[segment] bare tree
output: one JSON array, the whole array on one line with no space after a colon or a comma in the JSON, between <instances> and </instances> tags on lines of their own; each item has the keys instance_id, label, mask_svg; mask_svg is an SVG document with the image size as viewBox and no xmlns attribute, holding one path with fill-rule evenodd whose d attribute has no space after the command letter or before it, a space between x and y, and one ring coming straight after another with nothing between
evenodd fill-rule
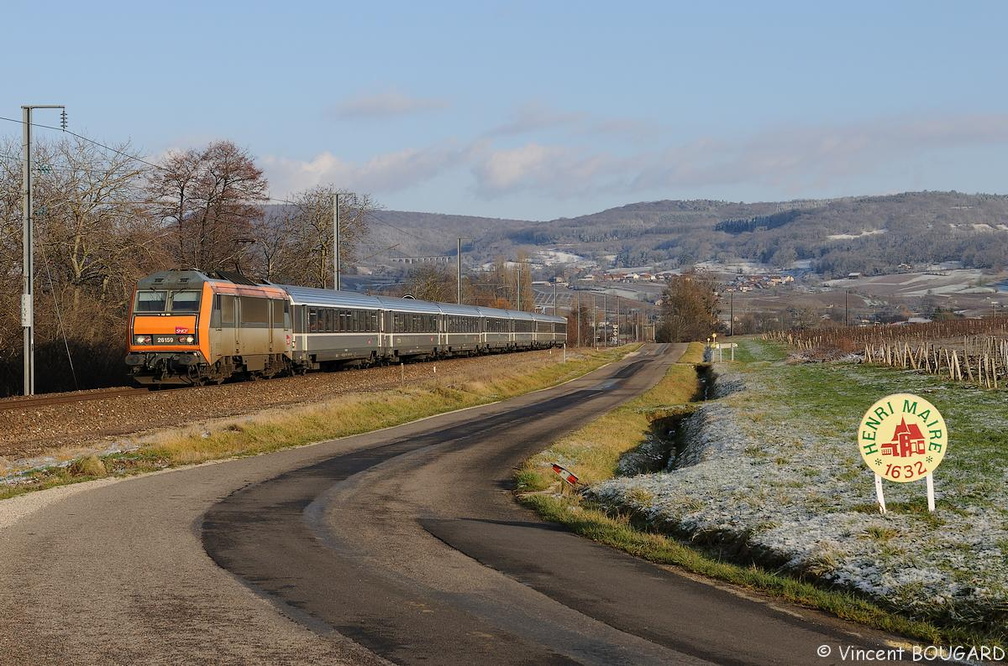
<instances>
[{"instance_id":1,"label":"bare tree","mask_svg":"<svg viewBox=\"0 0 1008 666\"><path fill-rule=\"evenodd\" d=\"M411 271L407 283L407 293L421 300L445 302L454 301L457 295L455 278L436 266L428 264L419 267Z\"/></svg>"},{"instance_id":2,"label":"bare tree","mask_svg":"<svg viewBox=\"0 0 1008 666\"><path fill-rule=\"evenodd\" d=\"M160 168L151 175L148 186L150 197L155 201L157 213L174 227L174 255L180 266L189 266L202 270L234 269L240 266L243 259L248 260L250 242L253 238L253 223L263 217L262 204L266 201L267 181L248 153L229 141L215 141L202 150L169 153Z\"/></svg>"},{"instance_id":3,"label":"bare tree","mask_svg":"<svg viewBox=\"0 0 1008 666\"><path fill-rule=\"evenodd\" d=\"M155 238L158 230L146 204L142 184L146 174L146 166L131 154L129 143L124 143L109 150L100 149L91 142L79 137L58 142L48 151L47 162L56 166L39 181L40 205L36 213L42 238L43 260L51 271L57 272L72 297L67 306L79 310L82 296L88 292L95 298L122 311L139 276L164 265Z\"/></svg>"},{"instance_id":4,"label":"bare tree","mask_svg":"<svg viewBox=\"0 0 1008 666\"><path fill-rule=\"evenodd\" d=\"M717 282L712 275L701 272L689 272L670 278L662 297L661 320L655 336L659 342L704 340L713 333L719 331Z\"/></svg>"},{"instance_id":5,"label":"bare tree","mask_svg":"<svg viewBox=\"0 0 1008 666\"><path fill-rule=\"evenodd\" d=\"M127 143L107 149L79 136L54 142L36 141L33 147L34 178L33 197L35 280L34 314L38 389L42 391L104 385L121 378L127 304L139 276L162 267L158 222L148 214L142 185L145 174L143 163L133 156ZM19 160L3 160L0 169L0 269L6 277L0 289L0 301L5 323L0 332L4 350L15 350L13 328L20 323L18 297L21 287L21 177ZM0 362L0 391L14 392L20 384L11 369L22 362L19 352L5 352ZM19 153L3 147L7 155Z\"/></svg>"},{"instance_id":6,"label":"bare tree","mask_svg":"<svg viewBox=\"0 0 1008 666\"><path fill-rule=\"evenodd\" d=\"M571 345L582 346L591 343L595 320L594 306L590 306L587 298L583 300L577 298L567 318L567 339Z\"/></svg>"},{"instance_id":7,"label":"bare tree","mask_svg":"<svg viewBox=\"0 0 1008 666\"><path fill-rule=\"evenodd\" d=\"M22 223L21 160L16 156L20 155L21 146L12 139L0 140L0 273L6 285L7 279L20 275Z\"/></svg>"},{"instance_id":8,"label":"bare tree","mask_svg":"<svg viewBox=\"0 0 1008 666\"><path fill-rule=\"evenodd\" d=\"M333 229L334 220L333 207L334 197L339 196L340 254L342 262L347 262L353 258L355 251L366 231L368 217L377 208L370 195L335 189L330 185L311 188L297 193L292 198L284 228L289 230L291 251L289 259L279 272L291 283L326 288L332 285L334 236Z\"/></svg>"},{"instance_id":9,"label":"bare tree","mask_svg":"<svg viewBox=\"0 0 1008 666\"><path fill-rule=\"evenodd\" d=\"M21 145L10 138L0 142L0 395L10 394L16 391L15 383L20 382L20 368L21 340L20 295L22 288L21 273L22 231L21 162L17 157L20 153Z\"/></svg>"},{"instance_id":10,"label":"bare tree","mask_svg":"<svg viewBox=\"0 0 1008 666\"><path fill-rule=\"evenodd\" d=\"M519 250L517 262L507 262L502 258L498 257L489 269L480 274L471 291L473 304L504 309L534 311L534 294L532 286L531 264L527 253Z\"/></svg>"},{"instance_id":11,"label":"bare tree","mask_svg":"<svg viewBox=\"0 0 1008 666\"><path fill-rule=\"evenodd\" d=\"M272 282L298 282L291 277L298 274L297 266L305 260L298 253L297 233L299 229L297 211L293 206L284 205L268 208L265 215L252 223L252 237L250 241L255 244L252 249L251 270L257 276Z\"/></svg>"}]
</instances>

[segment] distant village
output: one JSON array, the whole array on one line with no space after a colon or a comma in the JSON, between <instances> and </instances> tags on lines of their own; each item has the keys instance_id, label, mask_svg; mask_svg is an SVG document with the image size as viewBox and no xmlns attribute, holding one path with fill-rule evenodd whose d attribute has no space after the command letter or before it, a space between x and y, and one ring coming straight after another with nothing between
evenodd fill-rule
<instances>
[{"instance_id":1,"label":"distant village","mask_svg":"<svg viewBox=\"0 0 1008 666\"><path fill-rule=\"evenodd\" d=\"M790 275L778 274L755 274L753 275L738 275L729 283L725 285L723 291L742 293L794 284L794 277ZM631 284L645 282L665 282L679 273L671 271L664 271L659 273L639 272L609 272L597 274L589 274L579 279L579 281L598 281Z\"/></svg>"}]
</instances>

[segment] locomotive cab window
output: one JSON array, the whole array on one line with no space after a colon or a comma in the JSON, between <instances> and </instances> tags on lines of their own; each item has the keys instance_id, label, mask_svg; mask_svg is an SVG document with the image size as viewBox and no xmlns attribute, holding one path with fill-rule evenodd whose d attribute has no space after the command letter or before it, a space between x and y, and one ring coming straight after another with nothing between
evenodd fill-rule
<instances>
[{"instance_id":1,"label":"locomotive cab window","mask_svg":"<svg viewBox=\"0 0 1008 666\"><path fill-rule=\"evenodd\" d=\"M171 293L171 302L170 311L174 313L181 312L196 312L199 310L200 296L200 291L175 291Z\"/></svg>"},{"instance_id":2,"label":"locomotive cab window","mask_svg":"<svg viewBox=\"0 0 1008 666\"><path fill-rule=\"evenodd\" d=\"M138 313L153 312L162 313L166 312L179 313L198 312L200 301L200 292L193 290L168 291L158 290L137 291L136 299L134 305L134 311Z\"/></svg>"},{"instance_id":3,"label":"locomotive cab window","mask_svg":"<svg viewBox=\"0 0 1008 666\"><path fill-rule=\"evenodd\" d=\"M136 295L136 300L134 306L135 312L164 312L167 301L168 292L164 291L138 291Z\"/></svg>"}]
</instances>

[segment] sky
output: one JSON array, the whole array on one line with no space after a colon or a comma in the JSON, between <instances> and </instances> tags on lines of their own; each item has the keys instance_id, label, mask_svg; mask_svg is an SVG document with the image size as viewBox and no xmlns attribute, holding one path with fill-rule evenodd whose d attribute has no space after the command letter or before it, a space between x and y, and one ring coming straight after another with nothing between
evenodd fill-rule
<instances>
[{"instance_id":1,"label":"sky","mask_svg":"<svg viewBox=\"0 0 1008 666\"><path fill-rule=\"evenodd\" d=\"M1004 45L1008 1L850 0L840 3L797 1L536 1L230 2L182 0L166 3L108 1L32 3L22 0L4 9L6 63L0 93L0 135L20 140L21 105L65 104L71 130L109 146L124 144L154 162L168 153L227 139L248 151L267 177L273 200L321 184L368 194L384 209L537 220L572 217L645 200L696 199L755 202L937 190L1008 194L1008 52ZM35 110L34 123L58 126L59 112ZM41 128L34 136L58 139L58 131Z\"/></svg>"}]
</instances>

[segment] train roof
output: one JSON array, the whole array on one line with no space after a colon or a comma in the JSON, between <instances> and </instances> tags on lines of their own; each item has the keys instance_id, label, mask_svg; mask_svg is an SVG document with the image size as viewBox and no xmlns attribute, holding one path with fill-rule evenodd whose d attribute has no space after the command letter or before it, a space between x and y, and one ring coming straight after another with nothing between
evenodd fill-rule
<instances>
[{"instance_id":1,"label":"train roof","mask_svg":"<svg viewBox=\"0 0 1008 666\"><path fill-rule=\"evenodd\" d=\"M216 281L231 282L235 284L282 289L288 294L293 304L351 308L388 309L426 314L441 314L490 317L517 320L548 321L561 324L567 320L562 317L529 312L460 304L433 302L413 299L366 295L356 292L289 285L256 282L241 274L220 272L208 274L197 270L183 270L173 269L155 273L142 278L138 284L139 289L152 288L165 284L176 288L180 285L195 284L205 281Z\"/></svg>"},{"instance_id":2,"label":"train roof","mask_svg":"<svg viewBox=\"0 0 1008 666\"><path fill-rule=\"evenodd\" d=\"M399 311L411 312L427 314L440 314L442 311L439 303L425 301L409 298L397 298L384 296L376 297L383 305L387 309L393 309Z\"/></svg>"},{"instance_id":3,"label":"train roof","mask_svg":"<svg viewBox=\"0 0 1008 666\"><path fill-rule=\"evenodd\" d=\"M438 305L444 314L467 316L481 316L480 308L471 305L448 303L438 303Z\"/></svg>"},{"instance_id":4,"label":"train roof","mask_svg":"<svg viewBox=\"0 0 1008 666\"><path fill-rule=\"evenodd\" d=\"M293 304L302 305L313 305L335 307L345 307L379 309L383 309L383 304L378 297L362 294L356 292L287 285L276 285L286 291L290 297Z\"/></svg>"},{"instance_id":5,"label":"train roof","mask_svg":"<svg viewBox=\"0 0 1008 666\"><path fill-rule=\"evenodd\" d=\"M142 289L149 288L156 288L162 285L166 285L177 286L191 283L198 284L213 279L201 272L194 270L181 270L174 269L157 272L146 276L138 280L138 287Z\"/></svg>"}]
</instances>

